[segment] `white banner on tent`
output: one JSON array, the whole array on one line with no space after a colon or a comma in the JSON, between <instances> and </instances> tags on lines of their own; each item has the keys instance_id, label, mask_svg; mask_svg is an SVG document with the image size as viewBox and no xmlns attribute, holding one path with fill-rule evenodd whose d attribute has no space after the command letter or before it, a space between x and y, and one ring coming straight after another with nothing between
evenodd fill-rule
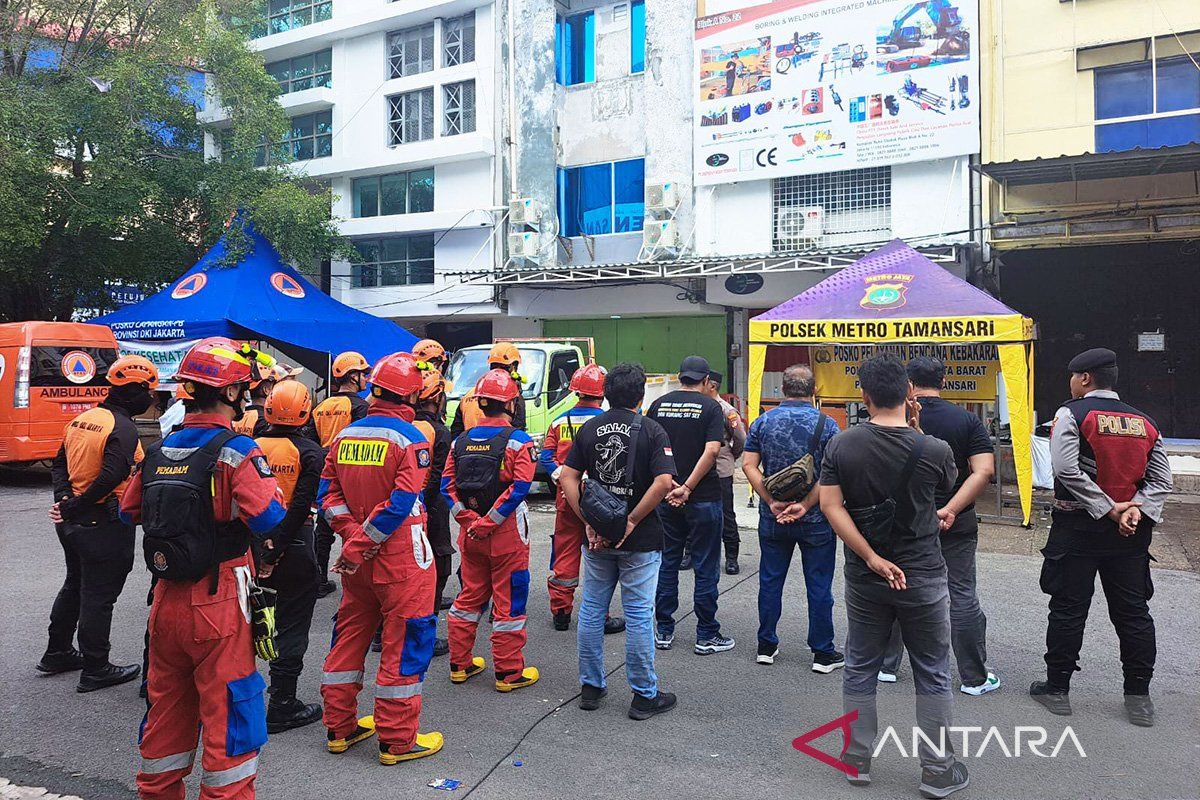
<instances>
[{"instance_id":1,"label":"white banner on tent","mask_svg":"<svg viewBox=\"0 0 1200 800\"><path fill-rule=\"evenodd\" d=\"M120 355L138 355L146 358L157 367L160 377L160 386L173 387L169 379L176 374L180 363L188 350L199 340L193 339L166 342L147 342L128 340L118 340Z\"/></svg>"}]
</instances>

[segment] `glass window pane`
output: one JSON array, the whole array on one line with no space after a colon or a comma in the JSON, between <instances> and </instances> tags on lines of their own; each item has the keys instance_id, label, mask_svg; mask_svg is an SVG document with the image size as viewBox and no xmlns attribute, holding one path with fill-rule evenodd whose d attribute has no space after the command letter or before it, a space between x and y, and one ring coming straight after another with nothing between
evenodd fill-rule
<instances>
[{"instance_id":1,"label":"glass window pane","mask_svg":"<svg viewBox=\"0 0 1200 800\"><path fill-rule=\"evenodd\" d=\"M332 3L327 2L319 4L315 7L314 17L317 22L331 19L332 15Z\"/></svg>"},{"instance_id":2,"label":"glass window pane","mask_svg":"<svg viewBox=\"0 0 1200 800\"><path fill-rule=\"evenodd\" d=\"M314 55L307 55L298 57L292 60L292 72L294 77L305 77L309 76L313 73L314 59Z\"/></svg>"},{"instance_id":3,"label":"glass window pane","mask_svg":"<svg viewBox=\"0 0 1200 800\"><path fill-rule=\"evenodd\" d=\"M578 168L580 176L578 187L578 204L575 215L580 220L580 232L589 235L599 235L612 233L612 164L601 164Z\"/></svg>"},{"instance_id":4,"label":"glass window pane","mask_svg":"<svg viewBox=\"0 0 1200 800\"><path fill-rule=\"evenodd\" d=\"M292 124L291 139L297 139L307 137L311 137L314 133L314 119L312 115L302 115L292 119Z\"/></svg>"},{"instance_id":5,"label":"glass window pane","mask_svg":"<svg viewBox=\"0 0 1200 800\"><path fill-rule=\"evenodd\" d=\"M378 240L367 240L354 243L356 248L360 254L364 262L377 262L379 259L379 244Z\"/></svg>"},{"instance_id":6,"label":"glass window pane","mask_svg":"<svg viewBox=\"0 0 1200 800\"><path fill-rule=\"evenodd\" d=\"M631 6L631 73L637 73L644 72L645 66L646 31L646 21L644 0L637 0Z\"/></svg>"},{"instance_id":7,"label":"glass window pane","mask_svg":"<svg viewBox=\"0 0 1200 800\"><path fill-rule=\"evenodd\" d=\"M266 70L270 75L282 84L285 84L290 78L290 71L289 63L287 60L266 65ZM282 91L287 91L285 86Z\"/></svg>"},{"instance_id":8,"label":"glass window pane","mask_svg":"<svg viewBox=\"0 0 1200 800\"><path fill-rule=\"evenodd\" d=\"M386 175L381 178L381 214L386 215L401 214L406 213L406 176L402 173L394 175Z\"/></svg>"},{"instance_id":9,"label":"glass window pane","mask_svg":"<svg viewBox=\"0 0 1200 800\"><path fill-rule=\"evenodd\" d=\"M434 238L432 234L409 237L407 240L409 249L408 254L409 258L414 260L425 259L432 259L434 254Z\"/></svg>"},{"instance_id":10,"label":"glass window pane","mask_svg":"<svg viewBox=\"0 0 1200 800\"><path fill-rule=\"evenodd\" d=\"M377 178L368 178L358 179L353 182L353 194L354 198L353 217L371 217L377 215L379 200L379 183Z\"/></svg>"},{"instance_id":11,"label":"glass window pane","mask_svg":"<svg viewBox=\"0 0 1200 800\"><path fill-rule=\"evenodd\" d=\"M1147 147L1154 148L1184 145L1195 142L1200 142L1200 114L1150 120L1147 124Z\"/></svg>"},{"instance_id":12,"label":"glass window pane","mask_svg":"<svg viewBox=\"0 0 1200 800\"><path fill-rule=\"evenodd\" d=\"M314 142L312 138L307 138L293 142L293 156L295 160L307 160L314 157Z\"/></svg>"},{"instance_id":13,"label":"glass window pane","mask_svg":"<svg viewBox=\"0 0 1200 800\"><path fill-rule=\"evenodd\" d=\"M316 145L314 157L319 158L324 157L328 157L332 155L332 136L330 135L316 137Z\"/></svg>"},{"instance_id":14,"label":"glass window pane","mask_svg":"<svg viewBox=\"0 0 1200 800\"><path fill-rule=\"evenodd\" d=\"M295 9L292 13L292 27L299 27L308 25L312 23L312 6L296 11Z\"/></svg>"},{"instance_id":15,"label":"glass window pane","mask_svg":"<svg viewBox=\"0 0 1200 800\"><path fill-rule=\"evenodd\" d=\"M269 0L268 9L268 15L277 15L286 12L289 8L289 0Z\"/></svg>"},{"instance_id":16,"label":"glass window pane","mask_svg":"<svg viewBox=\"0 0 1200 800\"><path fill-rule=\"evenodd\" d=\"M1187 56L1162 60L1158 62L1156 79L1157 89L1158 112L1176 111L1200 107L1200 71Z\"/></svg>"},{"instance_id":17,"label":"glass window pane","mask_svg":"<svg viewBox=\"0 0 1200 800\"><path fill-rule=\"evenodd\" d=\"M644 222L644 159L637 159L613 164L615 193L614 214L614 224L615 232L628 232L641 230Z\"/></svg>"},{"instance_id":18,"label":"glass window pane","mask_svg":"<svg viewBox=\"0 0 1200 800\"><path fill-rule=\"evenodd\" d=\"M408 239L403 237L397 237L382 240L382 249L381 253L383 262L402 261L406 259L408 255Z\"/></svg>"},{"instance_id":19,"label":"glass window pane","mask_svg":"<svg viewBox=\"0 0 1200 800\"><path fill-rule=\"evenodd\" d=\"M409 280L410 284L430 284L434 282L434 263L432 259L426 260L418 260L409 262Z\"/></svg>"},{"instance_id":20,"label":"glass window pane","mask_svg":"<svg viewBox=\"0 0 1200 800\"><path fill-rule=\"evenodd\" d=\"M430 212L434 210L434 169L413 171L409 176L409 186L408 213Z\"/></svg>"},{"instance_id":21,"label":"glass window pane","mask_svg":"<svg viewBox=\"0 0 1200 800\"><path fill-rule=\"evenodd\" d=\"M332 111L325 111L319 112L315 115L316 129L316 133L321 134L332 133Z\"/></svg>"},{"instance_id":22,"label":"glass window pane","mask_svg":"<svg viewBox=\"0 0 1200 800\"><path fill-rule=\"evenodd\" d=\"M1095 119L1105 119L1124 117L1152 113L1151 65L1148 61L1135 64L1099 69L1095 70Z\"/></svg>"},{"instance_id":23,"label":"glass window pane","mask_svg":"<svg viewBox=\"0 0 1200 800\"><path fill-rule=\"evenodd\" d=\"M324 50L315 54L315 70L318 72L331 72L331 50Z\"/></svg>"}]
</instances>

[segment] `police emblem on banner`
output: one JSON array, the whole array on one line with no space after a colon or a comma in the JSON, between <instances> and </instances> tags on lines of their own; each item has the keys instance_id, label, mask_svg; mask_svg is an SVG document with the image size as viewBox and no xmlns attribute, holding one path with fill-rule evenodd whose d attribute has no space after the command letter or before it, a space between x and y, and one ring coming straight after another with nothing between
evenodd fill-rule
<instances>
[{"instance_id":1,"label":"police emblem on banner","mask_svg":"<svg viewBox=\"0 0 1200 800\"><path fill-rule=\"evenodd\" d=\"M878 310L883 310L901 307L906 304L906 293L909 283L913 279L913 275L889 275L873 275L865 278L866 285L863 297L860 301L860 306L865 309Z\"/></svg>"}]
</instances>

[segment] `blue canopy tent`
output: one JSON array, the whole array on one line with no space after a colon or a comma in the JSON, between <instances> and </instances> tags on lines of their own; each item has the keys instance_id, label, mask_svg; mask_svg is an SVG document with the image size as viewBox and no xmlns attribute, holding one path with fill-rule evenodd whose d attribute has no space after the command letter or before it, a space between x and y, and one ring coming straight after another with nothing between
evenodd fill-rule
<instances>
[{"instance_id":1,"label":"blue canopy tent","mask_svg":"<svg viewBox=\"0 0 1200 800\"><path fill-rule=\"evenodd\" d=\"M409 351L418 339L406 330L392 322L344 305L314 287L283 261L274 247L247 222L244 229L254 248L233 267L220 264L227 250L224 236L181 278L151 297L92 321L109 326L118 340L159 343L223 335L237 340L265 340L319 376L327 376L332 357L346 350L360 351L371 363L390 352Z\"/></svg>"}]
</instances>

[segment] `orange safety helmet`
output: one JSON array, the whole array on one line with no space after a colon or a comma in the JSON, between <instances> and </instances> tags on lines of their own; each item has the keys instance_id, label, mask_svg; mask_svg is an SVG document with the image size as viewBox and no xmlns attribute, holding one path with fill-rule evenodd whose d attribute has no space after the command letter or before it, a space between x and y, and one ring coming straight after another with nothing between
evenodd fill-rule
<instances>
[{"instance_id":1,"label":"orange safety helmet","mask_svg":"<svg viewBox=\"0 0 1200 800\"><path fill-rule=\"evenodd\" d=\"M492 347L489 353L488 360L488 364L500 364L509 367L519 364L521 359L519 350L512 342L497 342Z\"/></svg>"},{"instance_id":2,"label":"orange safety helmet","mask_svg":"<svg viewBox=\"0 0 1200 800\"><path fill-rule=\"evenodd\" d=\"M586 365L575 371L570 381L569 389L583 396L592 397L603 397L606 374L606 370L601 366L593 363Z\"/></svg>"},{"instance_id":3,"label":"orange safety helmet","mask_svg":"<svg viewBox=\"0 0 1200 800\"><path fill-rule=\"evenodd\" d=\"M174 392L174 398L181 400L192 400L195 398L185 388L183 383L177 383Z\"/></svg>"},{"instance_id":4,"label":"orange safety helmet","mask_svg":"<svg viewBox=\"0 0 1200 800\"><path fill-rule=\"evenodd\" d=\"M255 357L254 351L244 352L240 345L225 337L210 337L202 340L192 347L184 357L173 380L178 383L186 381L221 388L241 383L249 383L252 379L251 363L261 366Z\"/></svg>"},{"instance_id":5,"label":"orange safety helmet","mask_svg":"<svg viewBox=\"0 0 1200 800\"><path fill-rule=\"evenodd\" d=\"M496 368L489 371L482 376L476 385L474 392L476 397L494 399L503 402L510 402L518 396L520 391L518 384L506 370Z\"/></svg>"},{"instance_id":6,"label":"orange safety helmet","mask_svg":"<svg viewBox=\"0 0 1200 800\"><path fill-rule=\"evenodd\" d=\"M406 397L419 392L423 386L423 376L415 358L412 354L400 352L389 355L379 360L370 374L369 381L373 388L373 394L379 396L378 389L388 390L402 397Z\"/></svg>"},{"instance_id":7,"label":"orange safety helmet","mask_svg":"<svg viewBox=\"0 0 1200 800\"><path fill-rule=\"evenodd\" d=\"M146 358L138 355L128 355L119 358L110 365L107 374L107 382L113 386L120 386L138 383L146 384L150 390L156 389L158 384L159 376L157 368Z\"/></svg>"},{"instance_id":8,"label":"orange safety helmet","mask_svg":"<svg viewBox=\"0 0 1200 800\"><path fill-rule=\"evenodd\" d=\"M412 353L418 360L428 362L446 361L446 351L442 344L432 339L423 339L416 343L413 348Z\"/></svg>"},{"instance_id":9,"label":"orange safety helmet","mask_svg":"<svg viewBox=\"0 0 1200 800\"><path fill-rule=\"evenodd\" d=\"M275 386L267 398L264 407L264 417L269 424L289 426L301 426L309 420L312 408L311 397L308 389L301 381L285 380Z\"/></svg>"},{"instance_id":10,"label":"orange safety helmet","mask_svg":"<svg viewBox=\"0 0 1200 800\"><path fill-rule=\"evenodd\" d=\"M349 373L355 371L370 372L371 366L362 354L354 351L347 351L338 355L333 362L332 367L332 376L336 379L340 379L344 377Z\"/></svg>"},{"instance_id":11,"label":"orange safety helmet","mask_svg":"<svg viewBox=\"0 0 1200 800\"><path fill-rule=\"evenodd\" d=\"M436 399L449 390L450 386L449 382L444 378L439 370L431 368L423 372L423 386L419 394L419 399L423 401Z\"/></svg>"}]
</instances>

